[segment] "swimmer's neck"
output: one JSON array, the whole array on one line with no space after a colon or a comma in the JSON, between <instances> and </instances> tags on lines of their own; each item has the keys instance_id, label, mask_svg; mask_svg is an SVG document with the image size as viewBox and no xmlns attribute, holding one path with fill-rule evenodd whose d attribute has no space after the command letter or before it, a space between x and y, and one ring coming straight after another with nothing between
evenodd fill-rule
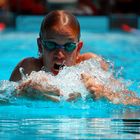
<instances>
[{"instance_id":1,"label":"swimmer's neck","mask_svg":"<svg viewBox=\"0 0 140 140\"><path fill-rule=\"evenodd\" d=\"M42 66L41 70L45 71L46 72L51 72L55 77L59 72L60 71L55 71L53 70L49 71L47 67L43 66Z\"/></svg>"}]
</instances>

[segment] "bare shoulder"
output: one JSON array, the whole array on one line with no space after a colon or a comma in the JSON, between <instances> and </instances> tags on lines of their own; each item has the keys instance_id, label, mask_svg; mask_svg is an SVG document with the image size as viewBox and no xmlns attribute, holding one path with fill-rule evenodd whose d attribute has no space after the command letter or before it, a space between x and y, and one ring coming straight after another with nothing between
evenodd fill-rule
<instances>
[{"instance_id":1,"label":"bare shoulder","mask_svg":"<svg viewBox=\"0 0 140 140\"><path fill-rule=\"evenodd\" d=\"M25 74L29 74L33 71L39 71L41 69L42 65L42 64L41 60L36 58L30 57L31 58L26 58L19 62L13 71L10 78L11 81L19 81L21 79L21 75L19 70L21 66L24 70Z\"/></svg>"},{"instance_id":2,"label":"bare shoulder","mask_svg":"<svg viewBox=\"0 0 140 140\"><path fill-rule=\"evenodd\" d=\"M93 53L85 53L83 54L82 55L81 53L80 58L82 61L87 60L93 58L97 58L95 59L100 58L99 56Z\"/></svg>"},{"instance_id":3,"label":"bare shoulder","mask_svg":"<svg viewBox=\"0 0 140 140\"><path fill-rule=\"evenodd\" d=\"M78 56L77 63L79 63L83 61L88 60L92 58L98 59L102 59L97 55L92 53L83 53L85 54L81 54Z\"/></svg>"},{"instance_id":4,"label":"bare shoulder","mask_svg":"<svg viewBox=\"0 0 140 140\"><path fill-rule=\"evenodd\" d=\"M30 58L26 58L24 59L18 64L19 66L24 68L25 72L29 73L28 72L29 70L34 71L32 70L36 70L40 68L39 66L43 65L42 64L41 60L37 58L31 57Z\"/></svg>"},{"instance_id":5,"label":"bare shoulder","mask_svg":"<svg viewBox=\"0 0 140 140\"><path fill-rule=\"evenodd\" d=\"M108 63L101 57L93 53L86 53L79 55L77 61L77 63L79 63L83 61L88 60L92 58L93 58L99 61L101 65L102 69L107 71L109 66L108 67Z\"/></svg>"}]
</instances>

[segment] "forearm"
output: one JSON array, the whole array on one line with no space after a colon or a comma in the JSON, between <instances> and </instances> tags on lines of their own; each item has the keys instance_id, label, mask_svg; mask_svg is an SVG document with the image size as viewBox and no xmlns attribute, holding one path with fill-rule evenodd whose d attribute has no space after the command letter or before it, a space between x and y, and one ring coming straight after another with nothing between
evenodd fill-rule
<instances>
[{"instance_id":1,"label":"forearm","mask_svg":"<svg viewBox=\"0 0 140 140\"><path fill-rule=\"evenodd\" d=\"M102 93L101 96L102 97L103 97L116 104L132 105L140 105L140 98L139 98L135 96L134 97L134 92L132 95L132 91L128 91L127 89L120 92L114 92L109 89L105 88ZM130 94L127 93L129 92Z\"/></svg>"},{"instance_id":2,"label":"forearm","mask_svg":"<svg viewBox=\"0 0 140 140\"><path fill-rule=\"evenodd\" d=\"M109 66L107 62L101 57L95 54L91 53L86 53L79 55L77 61L77 63L84 62L82 61L88 60L92 58L96 60L100 63L102 69L106 71L108 70Z\"/></svg>"},{"instance_id":3,"label":"forearm","mask_svg":"<svg viewBox=\"0 0 140 140\"><path fill-rule=\"evenodd\" d=\"M45 78L44 81L42 80L43 83L45 80L46 84L44 85L41 83L28 79L29 80L21 81L21 82L17 88L16 91L17 95L16 93L17 96L22 96L30 98L44 99L54 101L56 102L60 100L60 89L52 85L47 84L48 81Z\"/></svg>"}]
</instances>

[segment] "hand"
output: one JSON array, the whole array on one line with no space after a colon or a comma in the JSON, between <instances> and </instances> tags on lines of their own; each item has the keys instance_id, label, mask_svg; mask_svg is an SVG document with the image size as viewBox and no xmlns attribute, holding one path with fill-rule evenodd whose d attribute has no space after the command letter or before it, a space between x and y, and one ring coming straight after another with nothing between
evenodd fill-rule
<instances>
[{"instance_id":1,"label":"hand","mask_svg":"<svg viewBox=\"0 0 140 140\"><path fill-rule=\"evenodd\" d=\"M97 99L103 96L102 94L104 90L104 87L100 84L98 83L96 77L94 77L94 78L90 76L90 75L86 73L82 73L81 75L81 79L83 82L85 86L90 92L91 93L93 98L96 99Z\"/></svg>"},{"instance_id":2,"label":"hand","mask_svg":"<svg viewBox=\"0 0 140 140\"><path fill-rule=\"evenodd\" d=\"M73 92L75 93L70 93L69 96L70 97L66 100L70 102L78 100L81 96L81 94L77 92Z\"/></svg>"},{"instance_id":3,"label":"hand","mask_svg":"<svg viewBox=\"0 0 140 140\"><path fill-rule=\"evenodd\" d=\"M100 61L101 67L104 71L108 71L109 67L109 65L106 61L102 60Z\"/></svg>"},{"instance_id":4,"label":"hand","mask_svg":"<svg viewBox=\"0 0 140 140\"><path fill-rule=\"evenodd\" d=\"M60 90L56 87L49 85L47 85L47 87L42 86L41 84L31 80L28 80L21 82L19 86L17 88L16 92L17 94L15 95L19 96L23 96L33 98L45 99L50 100L56 102L60 101L59 100L59 98L61 94L60 95Z\"/></svg>"}]
</instances>

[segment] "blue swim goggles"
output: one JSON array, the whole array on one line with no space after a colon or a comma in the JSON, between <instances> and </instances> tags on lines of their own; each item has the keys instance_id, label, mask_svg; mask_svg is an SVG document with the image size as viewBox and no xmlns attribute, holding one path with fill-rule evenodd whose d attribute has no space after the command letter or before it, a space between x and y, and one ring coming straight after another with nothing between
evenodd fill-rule
<instances>
[{"instance_id":1,"label":"blue swim goggles","mask_svg":"<svg viewBox=\"0 0 140 140\"><path fill-rule=\"evenodd\" d=\"M47 49L48 51L52 51L56 49L63 49L67 52L71 52L74 51L77 45L77 43L71 43L73 42L67 43L64 45L58 45L58 44L54 42L41 40L43 47Z\"/></svg>"}]
</instances>

